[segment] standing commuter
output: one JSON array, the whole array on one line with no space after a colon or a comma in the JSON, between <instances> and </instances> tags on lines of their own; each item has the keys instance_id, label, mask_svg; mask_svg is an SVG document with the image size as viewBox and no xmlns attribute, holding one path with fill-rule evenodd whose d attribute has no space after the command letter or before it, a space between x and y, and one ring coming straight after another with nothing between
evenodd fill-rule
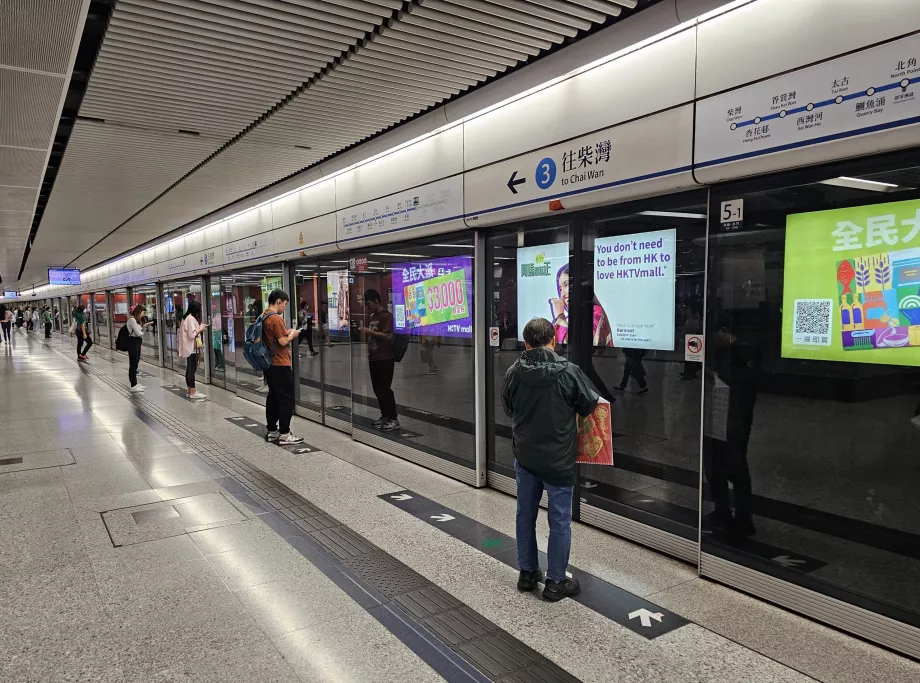
<instances>
[{"instance_id":1,"label":"standing commuter","mask_svg":"<svg viewBox=\"0 0 920 683\"><path fill-rule=\"evenodd\" d=\"M269 294L268 307L262 317L264 342L273 351L272 364L264 373L269 390L266 399L266 415L267 439L271 441L277 440L280 446L300 443L304 440L290 432L290 424L294 409L295 391L290 343L299 335L299 330L286 328L283 316L289 301L289 296L284 290L276 289Z\"/></svg>"},{"instance_id":2,"label":"standing commuter","mask_svg":"<svg viewBox=\"0 0 920 683\"><path fill-rule=\"evenodd\" d=\"M41 317L40 308L36 305L32 310L32 331L36 331L39 329L41 322Z\"/></svg>"},{"instance_id":3,"label":"standing commuter","mask_svg":"<svg viewBox=\"0 0 920 683\"><path fill-rule=\"evenodd\" d=\"M571 544L571 515L577 452L577 431L576 414L586 417L594 411L600 396L582 370L554 352L558 332L550 321L536 317L527 323L523 331L526 352L505 373L501 395L504 412L511 418L517 487L516 539L520 575L517 586L520 591L533 591L543 579L538 553L535 528L542 493L547 492L549 525L548 562L543 599L554 602L580 593L578 580L566 576Z\"/></svg>"},{"instance_id":4,"label":"standing commuter","mask_svg":"<svg viewBox=\"0 0 920 683\"><path fill-rule=\"evenodd\" d=\"M178 327L178 350L180 358L186 358L186 369L185 376L187 387L187 399L199 400L207 397L197 390L195 384L195 377L199 356L199 351L204 347L200 334L209 324L201 322L201 307L199 302L191 301L188 305L188 310Z\"/></svg>"},{"instance_id":5,"label":"standing commuter","mask_svg":"<svg viewBox=\"0 0 920 683\"><path fill-rule=\"evenodd\" d=\"M32 310L29 306L24 309L24 321L25 325L26 333L31 333L33 327L32 316Z\"/></svg>"},{"instance_id":6,"label":"standing commuter","mask_svg":"<svg viewBox=\"0 0 920 683\"><path fill-rule=\"evenodd\" d=\"M44 335L46 339L50 339L52 337L51 333L52 329L52 316L50 306L46 305L43 310L42 317L44 325Z\"/></svg>"},{"instance_id":7,"label":"standing commuter","mask_svg":"<svg viewBox=\"0 0 920 683\"><path fill-rule=\"evenodd\" d=\"M24 315L22 307L17 307L16 312L16 326L19 331L22 331L24 320Z\"/></svg>"},{"instance_id":8,"label":"standing commuter","mask_svg":"<svg viewBox=\"0 0 920 683\"><path fill-rule=\"evenodd\" d=\"M88 359L86 355L94 343L89 333L85 311L85 305L81 304L74 309L74 316L75 332L77 340L77 354L78 360L84 361Z\"/></svg>"},{"instance_id":9,"label":"standing commuter","mask_svg":"<svg viewBox=\"0 0 920 683\"><path fill-rule=\"evenodd\" d=\"M142 342L144 331L151 323L142 321L146 316L145 306L139 303L132 311L127 323L129 338L128 343L130 392L135 393L141 393L147 388L137 382L137 372L140 359Z\"/></svg>"},{"instance_id":10,"label":"standing commuter","mask_svg":"<svg viewBox=\"0 0 920 683\"><path fill-rule=\"evenodd\" d=\"M0 343L5 342L10 344L10 335L13 315L11 310L4 305L0 304L0 327L2 327L2 339Z\"/></svg>"},{"instance_id":11,"label":"standing commuter","mask_svg":"<svg viewBox=\"0 0 920 683\"><path fill-rule=\"evenodd\" d=\"M618 391L625 391L631 377L635 379L640 388L636 395L644 395L650 392L645 378L647 373L643 364L643 359L646 352L642 349L638 349L624 348L624 354L625 358L623 376L619 385L613 388Z\"/></svg>"},{"instance_id":12,"label":"standing commuter","mask_svg":"<svg viewBox=\"0 0 920 683\"><path fill-rule=\"evenodd\" d=\"M365 291L365 303L370 314L368 326L359 329L367 335L369 371L373 388L382 416L370 426L385 431L399 430L399 426L395 396L391 387L394 374L395 364L393 349L394 327L393 315L382 305L380 293L373 289Z\"/></svg>"}]
</instances>

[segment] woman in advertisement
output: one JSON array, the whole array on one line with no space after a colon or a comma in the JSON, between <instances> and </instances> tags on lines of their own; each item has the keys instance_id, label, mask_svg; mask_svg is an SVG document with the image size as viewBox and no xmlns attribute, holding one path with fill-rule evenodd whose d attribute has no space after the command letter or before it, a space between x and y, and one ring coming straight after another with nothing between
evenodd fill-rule
<instances>
[{"instance_id":1,"label":"woman in advertisement","mask_svg":"<svg viewBox=\"0 0 920 683\"><path fill-rule=\"evenodd\" d=\"M556 344L566 344L568 339L568 324L570 289L570 280L569 265L565 264L558 270L556 278L556 285L558 297L549 300L551 318L556 332ZM613 347L613 342L612 332L607 315L596 297L593 302L593 323L592 346L597 347Z\"/></svg>"}]
</instances>

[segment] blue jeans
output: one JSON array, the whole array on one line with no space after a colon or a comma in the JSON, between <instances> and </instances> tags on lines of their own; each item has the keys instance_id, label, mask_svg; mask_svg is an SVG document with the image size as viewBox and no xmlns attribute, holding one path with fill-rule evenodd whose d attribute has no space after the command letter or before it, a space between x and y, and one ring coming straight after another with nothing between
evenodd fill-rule
<instances>
[{"instance_id":1,"label":"blue jeans","mask_svg":"<svg viewBox=\"0 0 920 683\"><path fill-rule=\"evenodd\" d=\"M539 568L539 559L536 538L536 524L542 493L546 491L548 499L549 538L547 579L557 583L564 581L569 561L571 542L571 519L573 486L557 486L546 483L537 476L524 469L515 461L517 488L516 536L517 542L518 566L521 571L533 571Z\"/></svg>"}]
</instances>

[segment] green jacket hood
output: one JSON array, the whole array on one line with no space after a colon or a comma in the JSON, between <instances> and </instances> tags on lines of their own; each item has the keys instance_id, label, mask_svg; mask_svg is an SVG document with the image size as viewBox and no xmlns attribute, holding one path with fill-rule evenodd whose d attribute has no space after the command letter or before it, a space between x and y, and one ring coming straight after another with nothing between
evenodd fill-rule
<instances>
[{"instance_id":1,"label":"green jacket hood","mask_svg":"<svg viewBox=\"0 0 920 683\"><path fill-rule=\"evenodd\" d=\"M566 371L568 361L545 347L525 350L520 359L518 365L518 378L522 383L532 386L551 386L558 380L558 376Z\"/></svg>"}]
</instances>

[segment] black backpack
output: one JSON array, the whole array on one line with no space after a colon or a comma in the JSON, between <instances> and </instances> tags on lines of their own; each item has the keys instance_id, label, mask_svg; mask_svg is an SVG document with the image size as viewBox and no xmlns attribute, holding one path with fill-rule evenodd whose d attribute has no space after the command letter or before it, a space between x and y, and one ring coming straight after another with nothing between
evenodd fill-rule
<instances>
[{"instance_id":1,"label":"black backpack","mask_svg":"<svg viewBox=\"0 0 920 683\"><path fill-rule=\"evenodd\" d=\"M130 337L127 325L125 325L120 328L116 338L115 347L117 351L129 351L129 339Z\"/></svg>"},{"instance_id":2,"label":"black backpack","mask_svg":"<svg viewBox=\"0 0 920 683\"><path fill-rule=\"evenodd\" d=\"M398 334L394 334L392 344L393 357L395 362L401 362L405 355L408 349L409 341L407 336Z\"/></svg>"}]
</instances>

